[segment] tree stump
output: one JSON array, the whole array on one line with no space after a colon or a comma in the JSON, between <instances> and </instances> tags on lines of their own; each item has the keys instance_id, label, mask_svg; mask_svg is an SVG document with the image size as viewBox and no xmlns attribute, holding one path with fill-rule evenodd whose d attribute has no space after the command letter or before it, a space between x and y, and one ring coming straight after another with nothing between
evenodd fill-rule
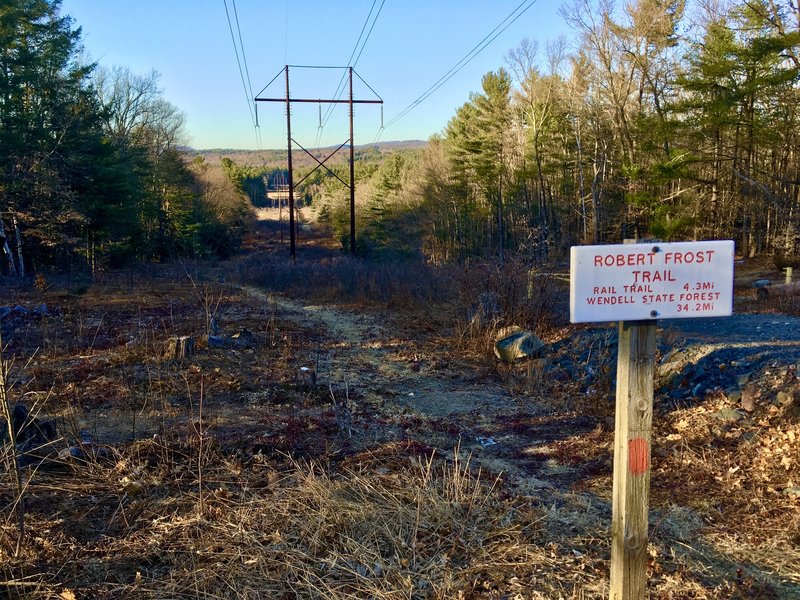
<instances>
[{"instance_id":1,"label":"tree stump","mask_svg":"<svg viewBox=\"0 0 800 600\"><path fill-rule=\"evenodd\" d=\"M193 336L180 336L168 338L164 346L164 357L168 359L177 360L182 360L192 356L194 353L195 342Z\"/></svg>"}]
</instances>

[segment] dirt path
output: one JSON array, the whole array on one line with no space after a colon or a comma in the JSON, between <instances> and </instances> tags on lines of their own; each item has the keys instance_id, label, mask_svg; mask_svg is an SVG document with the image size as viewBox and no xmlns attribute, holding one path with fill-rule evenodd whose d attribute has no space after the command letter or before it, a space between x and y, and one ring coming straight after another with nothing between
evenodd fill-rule
<instances>
[{"instance_id":1,"label":"dirt path","mask_svg":"<svg viewBox=\"0 0 800 600\"><path fill-rule=\"evenodd\" d=\"M322 328L330 339L319 361L317 382L357 390L361 398L361 409L371 413L391 429L392 423L404 423L393 434L401 438L412 438L449 455L457 446L482 468L496 474L502 473L505 480L523 494L540 494L544 488L567 489L580 474L580 467L555 459L548 444L590 432L596 425L594 420L577 417L572 413L554 414L551 407L538 407L514 397L502 383L480 373L465 371L463 366L433 353L424 340L392 334L393 325L371 313L361 313L325 306L307 304L250 287L246 292L261 302L265 299L285 319L306 327Z\"/></svg>"},{"instance_id":2,"label":"dirt path","mask_svg":"<svg viewBox=\"0 0 800 600\"><path fill-rule=\"evenodd\" d=\"M269 302L281 311L283 317L307 326L310 322L326 331L331 340L329 350L319 366L318 380L350 385L365 390L372 400L377 401L390 397L399 405L428 417L437 417L512 407L513 399L498 385L465 381L457 374L449 373L440 360L421 349L419 341L393 334L388 330L386 321L379 323L373 314L359 313L318 305L309 305L277 295L268 295L254 288L246 288L249 294L262 298L267 297Z\"/></svg>"}]
</instances>

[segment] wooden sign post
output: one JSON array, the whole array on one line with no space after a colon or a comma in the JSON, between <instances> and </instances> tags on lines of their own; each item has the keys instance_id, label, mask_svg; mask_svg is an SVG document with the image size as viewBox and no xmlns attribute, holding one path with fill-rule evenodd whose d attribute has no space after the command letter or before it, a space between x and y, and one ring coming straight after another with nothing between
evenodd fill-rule
<instances>
[{"instance_id":1,"label":"wooden sign post","mask_svg":"<svg viewBox=\"0 0 800 600\"><path fill-rule=\"evenodd\" d=\"M619 321L611 537L610 600L643 600L646 596L649 494L651 461L651 437L657 319L726 316L733 313L733 241L712 241L662 244L633 244L572 247L571 252L570 287L570 321L575 322Z\"/></svg>"},{"instance_id":2,"label":"wooden sign post","mask_svg":"<svg viewBox=\"0 0 800 600\"><path fill-rule=\"evenodd\" d=\"M632 600L645 598L648 525L651 430L653 407L653 389L656 334L656 322L622 321L619 325L612 508L612 539L610 600Z\"/></svg>"}]
</instances>

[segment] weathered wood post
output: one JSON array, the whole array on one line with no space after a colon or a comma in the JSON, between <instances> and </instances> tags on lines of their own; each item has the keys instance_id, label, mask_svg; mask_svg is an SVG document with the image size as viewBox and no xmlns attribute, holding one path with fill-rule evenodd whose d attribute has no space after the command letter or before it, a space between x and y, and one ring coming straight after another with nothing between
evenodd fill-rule
<instances>
[{"instance_id":1,"label":"weathered wood post","mask_svg":"<svg viewBox=\"0 0 800 600\"><path fill-rule=\"evenodd\" d=\"M653 407L653 390L656 337L656 321L620 321L619 326L614 457L611 537L612 541L610 599L615 600L637 600L645 597L648 530L651 430Z\"/></svg>"}]
</instances>

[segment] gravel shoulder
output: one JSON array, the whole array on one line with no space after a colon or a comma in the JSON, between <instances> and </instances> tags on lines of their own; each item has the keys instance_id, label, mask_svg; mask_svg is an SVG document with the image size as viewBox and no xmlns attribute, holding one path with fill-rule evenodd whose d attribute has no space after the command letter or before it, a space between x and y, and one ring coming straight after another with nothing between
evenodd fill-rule
<instances>
[{"instance_id":1,"label":"gravel shoulder","mask_svg":"<svg viewBox=\"0 0 800 600\"><path fill-rule=\"evenodd\" d=\"M664 320L660 323L665 335L679 335L686 343L700 342L724 344L733 343L755 343L796 342L800 341L800 318L781 314L736 313L729 317L688 319L678 319Z\"/></svg>"}]
</instances>

